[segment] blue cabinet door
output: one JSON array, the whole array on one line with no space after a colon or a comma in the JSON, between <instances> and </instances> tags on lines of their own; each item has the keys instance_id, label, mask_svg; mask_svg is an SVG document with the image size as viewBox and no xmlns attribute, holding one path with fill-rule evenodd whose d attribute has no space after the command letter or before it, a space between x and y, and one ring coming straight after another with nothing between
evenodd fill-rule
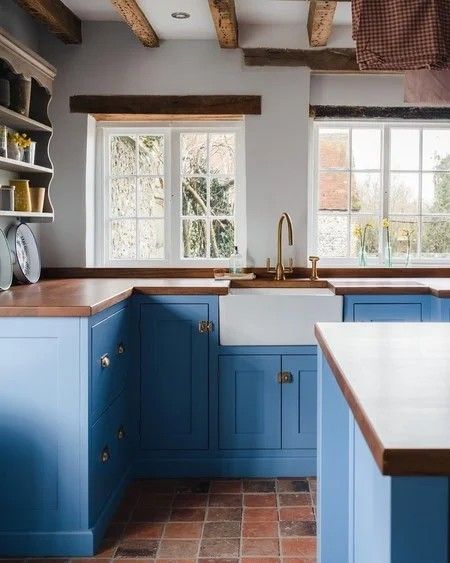
<instances>
[{"instance_id":1,"label":"blue cabinet door","mask_svg":"<svg viewBox=\"0 0 450 563\"><path fill-rule=\"evenodd\" d=\"M208 304L166 304L147 304L141 306L141 445L142 449L165 450L207 449L209 433L208 416L208 378L209 334L198 330L200 321L208 320Z\"/></svg>"},{"instance_id":2,"label":"blue cabinet door","mask_svg":"<svg viewBox=\"0 0 450 563\"><path fill-rule=\"evenodd\" d=\"M234 356L221 356L219 360L219 443L220 449L281 449L281 386L278 380L281 364L281 356L247 355L238 355Z\"/></svg>"},{"instance_id":3,"label":"blue cabinet door","mask_svg":"<svg viewBox=\"0 0 450 563\"><path fill-rule=\"evenodd\" d=\"M287 449L293 449L316 448L317 378L317 357L313 355L282 356L282 371L290 374L290 381L281 385L282 391L282 448Z\"/></svg>"},{"instance_id":4,"label":"blue cabinet door","mask_svg":"<svg viewBox=\"0 0 450 563\"><path fill-rule=\"evenodd\" d=\"M430 320L431 305L430 296L410 295L411 296L367 295L363 296L346 296L344 303L344 322L421 322Z\"/></svg>"}]
</instances>

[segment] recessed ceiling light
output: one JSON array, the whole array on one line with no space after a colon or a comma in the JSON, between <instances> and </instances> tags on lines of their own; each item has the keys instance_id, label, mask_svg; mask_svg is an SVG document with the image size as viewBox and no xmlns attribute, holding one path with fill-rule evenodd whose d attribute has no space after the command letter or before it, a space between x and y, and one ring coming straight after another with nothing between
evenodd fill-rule
<instances>
[{"instance_id":1,"label":"recessed ceiling light","mask_svg":"<svg viewBox=\"0 0 450 563\"><path fill-rule=\"evenodd\" d=\"M180 11L178 11L173 13L172 12L171 16L176 19L186 19L190 18L190 14L186 12Z\"/></svg>"}]
</instances>

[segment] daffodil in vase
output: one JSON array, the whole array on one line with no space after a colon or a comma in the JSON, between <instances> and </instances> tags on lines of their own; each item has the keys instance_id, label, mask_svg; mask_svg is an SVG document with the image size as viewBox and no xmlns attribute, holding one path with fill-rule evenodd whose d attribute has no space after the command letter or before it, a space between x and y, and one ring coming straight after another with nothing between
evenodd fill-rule
<instances>
[{"instance_id":1,"label":"daffodil in vase","mask_svg":"<svg viewBox=\"0 0 450 563\"><path fill-rule=\"evenodd\" d=\"M358 242L358 251L359 267L367 267L367 257L366 250L367 238L367 234L368 230L372 228L372 223L367 223L363 226L357 224L354 226L353 233L356 238Z\"/></svg>"},{"instance_id":2,"label":"daffodil in vase","mask_svg":"<svg viewBox=\"0 0 450 563\"><path fill-rule=\"evenodd\" d=\"M405 263L405 267L410 267L411 255L412 237L413 233L412 229L407 229L407 228L402 230L402 234L405 238L406 242L406 252Z\"/></svg>"},{"instance_id":3,"label":"daffodil in vase","mask_svg":"<svg viewBox=\"0 0 450 563\"><path fill-rule=\"evenodd\" d=\"M392 267L392 251L390 231L390 224L389 219L385 218L383 218L383 227L386 231L386 243L384 256L385 260L385 265L390 268Z\"/></svg>"}]
</instances>

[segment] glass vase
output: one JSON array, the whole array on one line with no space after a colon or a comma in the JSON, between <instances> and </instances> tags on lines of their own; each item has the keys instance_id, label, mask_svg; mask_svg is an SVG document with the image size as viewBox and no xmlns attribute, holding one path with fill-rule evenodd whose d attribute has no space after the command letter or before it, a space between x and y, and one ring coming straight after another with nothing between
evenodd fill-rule
<instances>
[{"instance_id":1,"label":"glass vase","mask_svg":"<svg viewBox=\"0 0 450 563\"><path fill-rule=\"evenodd\" d=\"M366 267L367 265L367 257L365 248L362 245L359 249L358 258L360 268L361 267Z\"/></svg>"},{"instance_id":2,"label":"glass vase","mask_svg":"<svg viewBox=\"0 0 450 563\"><path fill-rule=\"evenodd\" d=\"M385 267L392 268L392 248L390 243L387 243L385 247L384 258Z\"/></svg>"}]
</instances>

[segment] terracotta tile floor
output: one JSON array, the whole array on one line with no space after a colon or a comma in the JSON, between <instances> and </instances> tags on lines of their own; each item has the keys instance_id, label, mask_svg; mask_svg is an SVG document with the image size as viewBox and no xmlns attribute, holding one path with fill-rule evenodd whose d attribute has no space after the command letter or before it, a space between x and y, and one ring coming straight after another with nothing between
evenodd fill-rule
<instances>
[{"instance_id":1,"label":"terracotta tile floor","mask_svg":"<svg viewBox=\"0 0 450 563\"><path fill-rule=\"evenodd\" d=\"M113 559L120 563L138 559L142 562L187 563L199 562L208 563L311 563L315 561L316 543L315 502L316 482L314 478L223 480L198 479L194 480L138 480L131 485L108 531L103 546L93 561L108 563ZM71 559L72 563L85 563L90 559ZM68 560L52 559L52 563L58 563Z\"/></svg>"}]
</instances>

